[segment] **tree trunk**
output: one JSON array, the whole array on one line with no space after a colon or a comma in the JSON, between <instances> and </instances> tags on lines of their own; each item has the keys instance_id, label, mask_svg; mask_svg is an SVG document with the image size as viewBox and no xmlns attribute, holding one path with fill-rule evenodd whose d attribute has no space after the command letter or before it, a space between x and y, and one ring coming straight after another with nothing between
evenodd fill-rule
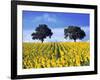
<instances>
[{"instance_id":1,"label":"tree trunk","mask_svg":"<svg viewBox=\"0 0 100 80\"><path fill-rule=\"evenodd\" d=\"M74 42L76 42L76 39L74 39Z\"/></svg>"},{"instance_id":2,"label":"tree trunk","mask_svg":"<svg viewBox=\"0 0 100 80\"><path fill-rule=\"evenodd\" d=\"M44 39L41 39L41 40L43 44Z\"/></svg>"}]
</instances>

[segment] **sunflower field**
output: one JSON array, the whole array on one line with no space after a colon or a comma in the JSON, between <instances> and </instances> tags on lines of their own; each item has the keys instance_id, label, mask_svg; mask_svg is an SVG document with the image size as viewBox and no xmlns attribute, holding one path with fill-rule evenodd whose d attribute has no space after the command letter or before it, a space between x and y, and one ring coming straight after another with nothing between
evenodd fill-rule
<instances>
[{"instance_id":1,"label":"sunflower field","mask_svg":"<svg viewBox=\"0 0 100 80\"><path fill-rule=\"evenodd\" d=\"M37 43L39 42L35 43L25 43L24 41L23 46L23 50L22 59L23 57L22 61L23 59L22 65L23 63L23 69L38 68L44 68L59 67L63 67L78 66L89 66L90 62L90 46L89 42L53 42Z\"/></svg>"}]
</instances>

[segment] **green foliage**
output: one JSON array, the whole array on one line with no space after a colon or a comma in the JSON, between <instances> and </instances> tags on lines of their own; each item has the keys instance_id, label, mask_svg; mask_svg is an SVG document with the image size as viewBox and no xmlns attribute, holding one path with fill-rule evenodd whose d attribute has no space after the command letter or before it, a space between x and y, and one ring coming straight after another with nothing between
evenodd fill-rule
<instances>
[{"instance_id":1,"label":"green foliage","mask_svg":"<svg viewBox=\"0 0 100 80\"><path fill-rule=\"evenodd\" d=\"M41 24L34 30L37 32L33 32L31 35L33 40L34 39L38 39L42 41L43 42L45 38L49 36L50 39L53 34L51 30L51 28L50 30L46 24Z\"/></svg>"},{"instance_id":2,"label":"green foliage","mask_svg":"<svg viewBox=\"0 0 100 80\"><path fill-rule=\"evenodd\" d=\"M77 39L82 39L87 35L85 33L80 27L76 26L68 26L68 28L63 30L65 31L64 32L65 38L69 37L69 38L74 40L76 42Z\"/></svg>"}]
</instances>

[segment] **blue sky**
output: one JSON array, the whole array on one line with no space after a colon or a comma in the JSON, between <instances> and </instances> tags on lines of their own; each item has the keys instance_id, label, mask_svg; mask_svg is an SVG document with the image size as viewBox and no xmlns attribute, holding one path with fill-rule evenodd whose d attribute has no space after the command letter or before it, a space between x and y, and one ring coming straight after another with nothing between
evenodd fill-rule
<instances>
[{"instance_id":1,"label":"blue sky","mask_svg":"<svg viewBox=\"0 0 100 80\"><path fill-rule=\"evenodd\" d=\"M52 29L53 35L51 39L47 38L45 40L46 42L50 41L48 42L55 41L71 41L70 39L66 40L64 38L64 28L66 28L70 25L78 26L80 27L85 31L86 35L86 37L81 41L88 41L89 39L90 32L89 29L90 24L88 23L90 22L89 18L90 20L89 16L90 18L89 14L75 13L70 13L54 12L44 12L28 11L23 11L22 21L23 31L23 41L26 42L34 42L38 40L32 40L31 33L34 32L36 27L38 27L39 24L47 24L50 29Z\"/></svg>"}]
</instances>

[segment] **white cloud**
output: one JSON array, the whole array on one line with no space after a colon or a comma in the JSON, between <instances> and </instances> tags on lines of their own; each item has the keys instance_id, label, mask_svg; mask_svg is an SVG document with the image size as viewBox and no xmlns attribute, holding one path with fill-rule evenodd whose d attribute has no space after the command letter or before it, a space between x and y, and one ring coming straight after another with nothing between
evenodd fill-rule
<instances>
[{"instance_id":1,"label":"white cloud","mask_svg":"<svg viewBox=\"0 0 100 80\"><path fill-rule=\"evenodd\" d=\"M53 22L53 23L57 22L56 17L55 15L51 15L47 13L44 13L44 14L40 16L36 16L33 21L33 22L44 21L49 22Z\"/></svg>"},{"instance_id":2,"label":"white cloud","mask_svg":"<svg viewBox=\"0 0 100 80\"><path fill-rule=\"evenodd\" d=\"M23 30L23 41L26 42L32 42L33 41L31 36L32 32L35 32L32 30Z\"/></svg>"},{"instance_id":3,"label":"white cloud","mask_svg":"<svg viewBox=\"0 0 100 80\"><path fill-rule=\"evenodd\" d=\"M90 42L90 40L85 41L88 42Z\"/></svg>"}]
</instances>

